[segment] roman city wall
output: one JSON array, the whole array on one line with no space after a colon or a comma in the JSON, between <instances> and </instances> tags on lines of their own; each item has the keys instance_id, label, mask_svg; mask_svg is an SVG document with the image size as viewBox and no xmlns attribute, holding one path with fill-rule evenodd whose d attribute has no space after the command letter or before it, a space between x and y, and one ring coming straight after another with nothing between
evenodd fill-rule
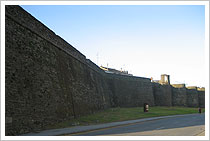
<instances>
[{"instance_id":1,"label":"roman city wall","mask_svg":"<svg viewBox=\"0 0 210 141\"><path fill-rule=\"evenodd\" d=\"M76 49L24 10L20 6L5 6L5 95L5 119L6 135L18 135L44 129L52 124L58 123L85 115L91 114L111 107L142 107L145 102L152 106L188 106L195 107L200 106L204 107L205 99L205 90L187 90L185 87L181 88L176 88L169 85L153 84L150 79L142 77L128 76L116 74L110 74L106 73L95 64Z\"/></svg>"}]
</instances>

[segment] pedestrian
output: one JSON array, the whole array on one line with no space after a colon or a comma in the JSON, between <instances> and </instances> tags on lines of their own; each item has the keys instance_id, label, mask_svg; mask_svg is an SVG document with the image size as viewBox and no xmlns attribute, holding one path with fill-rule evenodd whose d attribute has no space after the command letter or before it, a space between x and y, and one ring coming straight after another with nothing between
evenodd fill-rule
<instances>
[{"instance_id":1,"label":"pedestrian","mask_svg":"<svg viewBox=\"0 0 210 141\"><path fill-rule=\"evenodd\" d=\"M146 108L146 112L150 111L149 110L149 105L147 103Z\"/></svg>"},{"instance_id":2,"label":"pedestrian","mask_svg":"<svg viewBox=\"0 0 210 141\"><path fill-rule=\"evenodd\" d=\"M199 112L201 115L201 111L202 113L200 106L199 108Z\"/></svg>"},{"instance_id":3,"label":"pedestrian","mask_svg":"<svg viewBox=\"0 0 210 141\"><path fill-rule=\"evenodd\" d=\"M144 112L148 112L149 108L149 107L148 103L144 103Z\"/></svg>"}]
</instances>

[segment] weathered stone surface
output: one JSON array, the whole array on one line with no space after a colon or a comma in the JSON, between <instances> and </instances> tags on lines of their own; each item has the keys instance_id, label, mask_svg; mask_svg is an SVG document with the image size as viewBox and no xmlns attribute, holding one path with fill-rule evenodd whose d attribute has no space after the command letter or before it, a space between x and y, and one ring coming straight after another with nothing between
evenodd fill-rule
<instances>
[{"instance_id":1,"label":"weathered stone surface","mask_svg":"<svg viewBox=\"0 0 210 141\"><path fill-rule=\"evenodd\" d=\"M186 90L185 86L178 86L178 88L174 88L173 86L172 91L172 105L175 106L187 106L187 99Z\"/></svg>"},{"instance_id":2,"label":"weathered stone surface","mask_svg":"<svg viewBox=\"0 0 210 141\"><path fill-rule=\"evenodd\" d=\"M157 83L153 83L153 92L155 101L155 105L158 106L172 106L172 90L171 85L162 85Z\"/></svg>"},{"instance_id":3,"label":"weathered stone surface","mask_svg":"<svg viewBox=\"0 0 210 141\"><path fill-rule=\"evenodd\" d=\"M205 106L205 90L198 90L198 95L199 103L199 107L204 108Z\"/></svg>"},{"instance_id":4,"label":"weathered stone surface","mask_svg":"<svg viewBox=\"0 0 210 141\"><path fill-rule=\"evenodd\" d=\"M57 36L50 31L43 25L38 22L38 25L32 25L37 23L37 20L32 18L18 6L6 6L6 35L5 33L6 45L5 51L6 63L5 67L6 73L5 91L6 107L6 117L11 117L13 120L11 125L6 126L6 135L14 135L42 129L51 124L94 112L105 108L110 107L109 92L102 70L96 68L93 63L84 61L84 56L76 51L70 48L74 48L61 39L53 43ZM34 30L37 26L38 35ZM23 23L24 20L29 20L28 23ZM42 28L42 34L38 32ZM20 13L17 16L16 13Z\"/></svg>"},{"instance_id":5,"label":"weathered stone surface","mask_svg":"<svg viewBox=\"0 0 210 141\"><path fill-rule=\"evenodd\" d=\"M186 90L187 94L187 106L190 107L199 107L199 106L198 91L195 89L186 89L187 91Z\"/></svg>"},{"instance_id":6,"label":"weathered stone surface","mask_svg":"<svg viewBox=\"0 0 210 141\"><path fill-rule=\"evenodd\" d=\"M12 117L6 117L5 119L5 123L8 123L6 124L12 123Z\"/></svg>"},{"instance_id":7,"label":"weathered stone surface","mask_svg":"<svg viewBox=\"0 0 210 141\"><path fill-rule=\"evenodd\" d=\"M107 79L109 87L111 91L110 99L112 99L111 103L113 107L131 107L140 106L142 107L144 103L148 103L150 106L154 106L154 99L153 95L152 84L150 81L150 79L138 77L128 76L111 74L107 74Z\"/></svg>"}]
</instances>

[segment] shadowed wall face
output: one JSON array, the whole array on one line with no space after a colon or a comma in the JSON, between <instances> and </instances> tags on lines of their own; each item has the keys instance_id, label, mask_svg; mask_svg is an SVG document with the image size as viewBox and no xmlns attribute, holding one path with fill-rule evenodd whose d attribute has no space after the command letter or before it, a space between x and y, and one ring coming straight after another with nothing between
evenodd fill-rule
<instances>
[{"instance_id":1,"label":"shadowed wall face","mask_svg":"<svg viewBox=\"0 0 210 141\"><path fill-rule=\"evenodd\" d=\"M112 99L112 106L115 107L134 107L138 106L142 107L144 103L148 103L150 106L154 106L154 99L153 95L152 84L149 79L138 78L134 78L127 76L128 77L125 76L121 77L118 75L107 74L107 80L109 87L111 91L110 99Z\"/></svg>"},{"instance_id":2,"label":"shadowed wall face","mask_svg":"<svg viewBox=\"0 0 210 141\"><path fill-rule=\"evenodd\" d=\"M186 88L185 87L181 87L175 88L173 86L172 91L172 105L175 106L187 106L187 101Z\"/></svg>"},{"instance_id":3,"label":"shadowed wall face","mask_svg":"<svg viewBox=\"0 0 210 141\"><path fill-rule=\"evenodd\" d=\"M48 39L45 38L45 34L51 33L51 31L43 25L33 25L34 19L27 25L22 25L22 21L24 21L28 15L20 7L12 6L6 6L6 32L5 36L6 40L5 68L6 72L5 92L6 106L6 135L15 135L45 128L45 126L90 113L109 107L109 91L104 78L102 74L92 69L82 62L68 54L67 52L60 49ZM43 34L35 32L27 27L38 26L43 29ZM13 12L18 12L21 14L17 17L12 17ZM51 39L52 40L58 37L54 34Z\"/></svg>"},{"instance_id":4,"label":"shadowed wall face","mask_svg":"<svg viewBox=\"0 0 210 141\"><path fill-rule=\"evenodd\" d=\"M190 107L199 107L199 102L198 91L195 89L187 89L187 106Z\"/></svg>"},{"instance_id":5,"label":"shadowed wall face","mask_svg":"<svg viewBox=\"0 0 210 141\"><path fill-rule=\"evenodd\" d=\"M162 85L157 83L153 83L153 92L155 104L157 106L172 106L172 90L170 85Z\"/></svg>"},{"instance_id":6,"label":"shadowed wall face","mask_svg":"<svg viewBox=\"0 0 210 141\"><path fill-rule=\"evenodd\" d=\"M6 135L15 135L44 129L46 126L84 115L113 106L127 107L138 106L143 106L143 102L148 102L151 106L154 105L154 99L152 93L152 86L150 80L145 78L128 77L124 76L114 75L110 78L108 74L106 74L83 55L62 39L55 34L41 23L35 19L21 8L17 6L6 6L6 52L5 56L6 63L5 67L6 73L6 88L5 92L6 104ZM111 78L113 80L113 86L108 83Z\"/></svg>"},{"instance_id":7,"label":"shadowed wall face","mask_svg":"<svg viewBox=\"0 0 210 141\"><path fill-rule=\"evenodd\" d=\"M205 106L205 91L198 91L199 107L204 108Z\"/></svg>"}]
</instances>

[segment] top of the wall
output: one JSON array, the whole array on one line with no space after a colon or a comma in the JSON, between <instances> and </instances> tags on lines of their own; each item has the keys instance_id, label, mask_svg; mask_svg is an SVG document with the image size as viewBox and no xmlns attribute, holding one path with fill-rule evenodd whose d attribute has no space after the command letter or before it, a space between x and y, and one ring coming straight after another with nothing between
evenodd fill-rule
<instances>
[{"instance_id":1,"label":"top of the wall","mask_svg":"<svg viewBox=\"0 0 210 141\"><path fill-rule=\"evenodd\" d=\"M99 67L93 62L89 59L86 59L86 64L93 69L98 72L105 74L105 72L104 71L99 68L101 67Z\"/></svg>"},{"instance_id":2,"label":"top of the wall","mask_svg":"<svg viewBox=\"0 0 210 141\"><path fill-rule=\"evenodd\" d=\"M153 81L153 83L152 81L153 86L160 87L161 86L166 87L170 87L172 85L168 84L164 84L158 83Z\"/></svg>"},{"instance_id":3,"label":"top of the wall","mask_svg":"<svg viewBox=\"0 0 210 141\"><path fill-rule=\"evenodd\" d=\"M185 88L185 84L170 84L175 88Z\"/></svg>"},{"instance_id":4,"label":"top of the wall","mask_svg":"<svg viewBox=\"0 0 210 141\"><path fill-rule=\"evenodd\" d=\"M199 88L201 87L193 86L188 86L187 89L192 90L205 91L205 88L203 87Z\"/></svg>"},{"instance_id":5,"label":"top of the wall","mask_svg":"<svg viewBox=\"0 0 210 141\"><path fill-rule=\"evenodd\" d=\"M197 86L188 86L187 89L190 89L197 90Z\"/></svg>"},{"instance_id":6,"label":"top of the wall","mask_svg":"<svg viewBox=\"0 0 210 141\"><path fill-rule=\"evenodd\" d=\"M197 90L200 91L205 91L205 88L203 87L199 88L198 86Z\"/></svg>"},{"instance_id":7,"label":"top of the wall","mask_svg":"<svg viewBox=\"0 0 210 141\"><path fill-rule=\"evenodd\" d=\"M55 33L42 23L35 18L29 13L24 10L24 9L17 5L6 5L5 8L6 11L5 12L6 17L10 18L11 19L20 25L26 28L35 34L46 40L52 44L56 47L60 49L77 60L86 65L92 69L97 72L103 73L103 71L96 65L91 61L89 59L85 59L87 58L75 48L59 36L55 34Z\"/></svg>"},{"instance_id":8,"label":"top of the wall","mask_svg":"<svg viewBox=\"0 0 210 141\"><path fill-rule=\"evenodd\" d=\"M59 36L55 34L55 33L42 23L35 18L29 13L24 10L24 9L17 5L6 5L5 8L6 17L10 18L11 19L20 25L26 28L35 34L46 40L52 44L56 47L60 49L77 60L86 65L90 68L95 71L103 74L104 72L94 63L91 60L87 59L86 59L85 55L84 55L71 45Z\"/></svg>"},{"instance_id":9,"label":"top of the wall","mask_svg":"<svg viewBox=\"0 0 210 141\"><path fill-rule=\"evenodd\" d=\"M106 73L106 76L109 78L120 79L127 80L138 81L147 82L151 82L150 79L150 78L141 77L133 76L126 75L116 74Z\"/></svg>"},{"instance_id":10,"label":"top of the wall","mask_svg":"<svg viewBox=\"0 0 210 141\"><path fill-rule=\"evenodd\" d=\"M67 52L71 55L75 57L81 61L85 61L86 57L59 36L57 35L51 30L39 21L32 16L32 15L27 12L22 8L20 6L8 5L5 7L6 11L6 16L11 18L23 26L31 30L40 36L41 36L55 45L61 49Z\"/></svg>"},{"instance_id":11,"label":"top of the wall","mask_svg":"<svg viewBox=\"0 0 210 141\"><path fill-rule=\"evenodd\" d=\"M57 35L51 30L46 26L35 18L29 13L24 10L24 9L17 5L6 5L5 7L6 13L6 17L10 18L11 19L20 25L26 28L35 34L46 40L55 46L79 61L84 64L86 65L93 70L100 73L105 75L106 73L102 70L94 63L91 60L87 59L86 58L86 57L75 48L67 42ZM130 79L131 77L131 76L125 76L113 74L114 75L108 75L113 77L114 76L118 78L125 78ZM140 79L148 81L148 78L132 76L132 78L133 79Z\"/></svg>"}]
</instances>

